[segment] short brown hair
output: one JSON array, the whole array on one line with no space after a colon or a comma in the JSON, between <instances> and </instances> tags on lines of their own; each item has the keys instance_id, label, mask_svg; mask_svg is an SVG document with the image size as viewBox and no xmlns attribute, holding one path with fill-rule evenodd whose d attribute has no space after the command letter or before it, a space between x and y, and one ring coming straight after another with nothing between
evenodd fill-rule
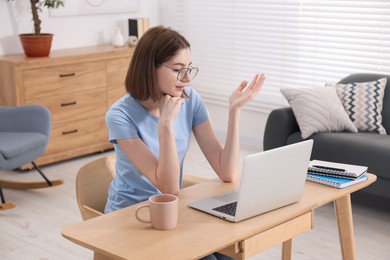
<instances>
[{"instance_id":1,"label":"short brown hair","mask_svg":"<svg viewBox=\"0 0 390 260\"><path fill-rule=\"evenodd\" d=\"M159 100L158 92L156 88L156 69L158 68L165 62L171 58L181 49L190 48L190 44L181 34L174 30L161 26L151 28L144 33L140 39L136 47L127 72L125 83L127 92L135 99L140 101L144 101L150 98L154 101ZM183 96L188 97L184 92Z\"/></svg>"}]
</instances>

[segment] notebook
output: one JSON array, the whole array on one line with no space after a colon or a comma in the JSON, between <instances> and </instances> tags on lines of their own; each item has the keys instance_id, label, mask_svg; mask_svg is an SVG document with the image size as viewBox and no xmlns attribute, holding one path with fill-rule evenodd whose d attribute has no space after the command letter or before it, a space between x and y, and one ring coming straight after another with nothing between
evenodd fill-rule
<instances>
[{"instance_id":1,"label":"notebook","mask_svg":"<svg viewBox=\"0 0 390 260\"><path fill-rule=\"evenodd\" d=\"M368 168L367 166L354 165L350 164L338 163L318 160L314 160L309 163L308 173L333 177L337 177L349 179L355 179L359 177L363 174L367 172Z\"/></svg>"},{"instance_id":2,"label":"notebook","mask_svg":"<svg viewBox=\"0 0 390 260\"><path fill-rule=\"evenodd\" d=\"M313 174L309 173L311 174L307 174L307 180L310 181L314 182L337 188L344 188L353 185L357 183L362 182L368 179L366 175L364 174L357 178L352 180L352 179L343 178L337 177L326 176L317 174Z\"/></svg>"},{"instance_id":3,"label":"notebook","mask_svg":"<svg viewBox=\"0 0 390 260\"><path fill-rule=\"evenodd\" d=\"M240 185L238 190L207 198L190 203L189 206L196 209L232 222L238 222L258 215L299 201L303 194L305 181L313 143L313 139L250 155L246 156L244 160L243 169Z\"/></svg>"}]
</instances>

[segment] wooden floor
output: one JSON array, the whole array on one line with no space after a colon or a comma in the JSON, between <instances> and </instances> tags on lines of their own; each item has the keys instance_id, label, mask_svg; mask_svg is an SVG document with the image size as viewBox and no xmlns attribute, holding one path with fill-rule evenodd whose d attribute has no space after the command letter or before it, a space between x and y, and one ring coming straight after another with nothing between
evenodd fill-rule
<instances>
[{"instance_id":1,"label":"wooden floor","mask_svg":"<svg viewBox=\"0 0 390 260\"><path fill-rule=\"evenodd\" d=\"M75 197L75 176L78 169L89 161L114 153L110 151L43 167L44 172L52 179L61 178L65 179L64 185L47 189L26 191L3 189L7 200L17 202L17 207L8 211L0 212L0 259L14 260L45 259L92 259L92 253L88 250L81 247L61 237L61 228L81 221ZM381 260L390 259L390 209L383 209L367 204L358 203L353 199L353 211L357 257L362 260ZM336 222L334 212L333 205L328 204L315 211L315 226L313 230L300 236L293 240L293 259L304 260L322 259L326 260L341 259ZM205 177L216 177L197 146L192 142L185 164L185 171ZM24 173L6 171L0 173L0 177L15 180L41 180L35 171ZM252 257L251 260L257 260L280 259L280 246L276 246L258 255ZM246 147L242 150L241 157L260 150L253 147Z\"/></svg>"}]
</instances>

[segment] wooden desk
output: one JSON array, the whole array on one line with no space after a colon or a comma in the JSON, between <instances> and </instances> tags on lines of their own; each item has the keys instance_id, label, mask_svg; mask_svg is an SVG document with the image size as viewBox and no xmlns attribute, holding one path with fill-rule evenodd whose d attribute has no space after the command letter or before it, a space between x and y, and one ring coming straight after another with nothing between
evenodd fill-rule
<instances>
[{"instance_id":1,"label":"wooden desk","mask_svg":"<svg viewBox=\"0 0 390 260\"><path fill-rule=\"evenodd\" d=\"M150 226L138 222L134 217L136 205L89 220L63 229L62 235L77 244L114 259L197 259L219 250L239 258L244 259L275 245L284 242L283 258L288 259L291 255L291 238L311 229L313 221L313 210L318 207L334 200L338 220L342 251L344 259L355 259L355 253L350 193L354 192L367 186L376 180L376 175L369 174L369 180L344 189L337 189L317 184L306 182L304 196L299 202L258 216L239 223L231 223L190 208L186 205L190 202L234 189L238 184L228 184L217 181L211 181L198 184L182 190L179 197L179 220L178 225L174 230L164 231L153 230Z\"/></svg>"}]
</instances>

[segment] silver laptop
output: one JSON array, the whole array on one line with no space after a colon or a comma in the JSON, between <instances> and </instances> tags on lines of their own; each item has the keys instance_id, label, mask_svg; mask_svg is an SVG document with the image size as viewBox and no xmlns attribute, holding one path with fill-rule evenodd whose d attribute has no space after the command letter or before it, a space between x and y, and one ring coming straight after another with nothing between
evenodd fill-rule
<instances>
[{"instance_id":1,"label":"silver laptop","mask_svg":"<svg viewBox=\"0 0 390 260\"><path fill-rule=\"evenodd\" d=\"M237 222L299 201L303 194L306 176L313 144L313 140L308 140L297 143L262 152L246 156L244 162L240 186L239 190L234 191L196 201L189 204L190 207L197 209L221 218L233 222Z\"/></svg>"}]
</instances>

